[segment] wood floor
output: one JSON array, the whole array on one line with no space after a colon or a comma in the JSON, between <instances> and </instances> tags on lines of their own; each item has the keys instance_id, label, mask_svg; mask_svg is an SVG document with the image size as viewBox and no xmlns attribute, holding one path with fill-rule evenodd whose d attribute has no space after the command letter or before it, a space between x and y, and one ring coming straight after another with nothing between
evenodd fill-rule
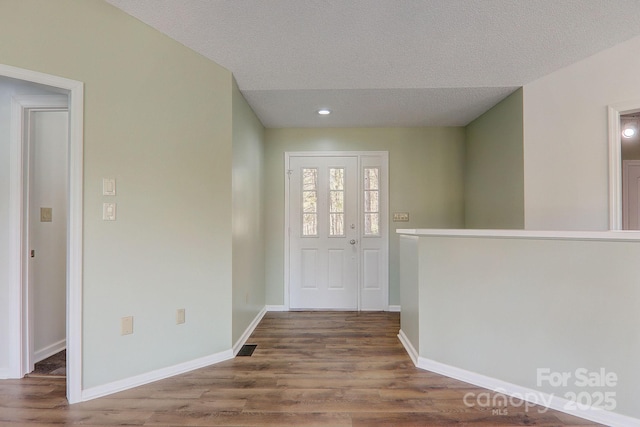
<instances>
[{"instance_id":1,"label":"wood floor","mask_svg":"<svg viewBox=\"0 0 640 427\"><path fill-rule=\"evenodd\" d=\"M550 410L540 413L537 407L525 411L523 406L469 407L462 400L467 393L484 393L488 391L449 378L415 368L398 340L399 313L307 312L267 313L248 342L258 346L251 357L240 357L209 367L103 398L70 406L66 403L64 379L28 378L21 380L0 381L0 426L90 425L207 426L420 426L455 425L489 426L538 425L546 426L593 425L583 420Z\"/></svg>"}]
</instances>

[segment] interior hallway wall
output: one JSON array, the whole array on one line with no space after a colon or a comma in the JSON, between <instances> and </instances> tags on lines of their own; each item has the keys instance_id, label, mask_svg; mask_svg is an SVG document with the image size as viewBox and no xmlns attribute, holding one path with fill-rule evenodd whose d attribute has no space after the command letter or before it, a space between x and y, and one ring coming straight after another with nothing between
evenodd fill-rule
<instances>
[{"instance_id":1,"label":"interior hallway wall","mask_svg":"<svg viewBox=\"0 0 640 427\"><path fill-rule=\"evenodd\" d=\"M233 89L233 250L233 298L232 321L233 325L232 340L234 344L240 339L247 328L265 306L264 229L264 191L263 187L264 159L263 146L264 128L244 98L234 80Z\"/></svg>"},{"instance_id":2,"label":"interior hallway wall","mask_svg":"<svg viewBox=\"0 0 640 427\"><path fill-rule=\"evenodd\" d=\"M284 153L295 151L389 151L389 209L390 213L389 234L389 305L400 305L399 280L399 237L394 231L399 228L464 228L463 180L465 128L443 127L427 128L401 128L265 129L265 190L266 274L266 300L268 305L284 305L284 194L285 184ZM410 222L392 222L392 212L409 212Z\"/></svg>"},{"instance_id":3,"label":"interior hallway wall","mask_svg":"<svg viewBox=\"0 0 640 427\"><path fill-rule=\"evenodd\" d=\"M524 86L524 143L525 229L565 230L606 230L609 226L608 123L607 106L616 103L635 101L640 107L640 88L637 71L640 67L640 37L636 37L548 75Z\"/></svg>"},{"instance_id":4,"label":"interior hallway wall","mask_svg":"<svg viewBox=\"0 0 640 427\"><path fill-rule=\"evenodd\" d=\"M0 16L0 39L19 42L0 44L0 59L5 64L84 82L84 155L83 384L84 390L227 351L231 348L232 249L232 73L101 0L3 0ZM102 204L107 201L117 203L117 221L102 221ZM102 196L103 177L116 178L117 196ZM134 316L134 334L121 336L121 317ZM176 325L176 309L186 308L186 324Z\"/></svg>"},{"instance_id":5,"label":"interior hallway wall","mask_svg":"<svg viewBox=\"0 0 640 427\"><path fill-rule=\"evenodd\" d=\"M465 160L465 228L480 229L524 229L524 171L523 148L523 91L519 89L472 122L466 127Z\"/></svg>"}]
</instances>

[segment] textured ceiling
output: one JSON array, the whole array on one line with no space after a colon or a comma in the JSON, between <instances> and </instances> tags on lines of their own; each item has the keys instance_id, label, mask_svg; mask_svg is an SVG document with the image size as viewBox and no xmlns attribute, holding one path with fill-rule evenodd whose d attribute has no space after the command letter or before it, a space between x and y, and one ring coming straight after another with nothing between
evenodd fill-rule
<instances>
[{"instance_id":1,"label":"textured ceiling","mask_svg":"<svg viewBox=\"0 0 640 427\"><path fill-rule=\"evenodd\" d=\"M465 125L519 87L551 72L640 34L640 0L106 0L119 8L232 71L243 94L266 127L419 126L452 126ZM329 107L334 113L321 117L315 113L319 107Z\"/></svg>"}]
</instances>

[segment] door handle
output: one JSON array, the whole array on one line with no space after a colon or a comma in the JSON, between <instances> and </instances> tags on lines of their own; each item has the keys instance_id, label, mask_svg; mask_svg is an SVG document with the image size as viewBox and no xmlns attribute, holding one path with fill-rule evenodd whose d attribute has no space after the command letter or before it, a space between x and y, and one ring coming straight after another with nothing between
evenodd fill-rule
<instances>
[{"instance_id":1,"label":"door handle","mask_svg":"<svg viewBox=\"0 0 640 427\"><path fill-rule=\"evenodd\" d=\"M352 245L354 245L358 242L354 239L351 239L349 243Z\"/></svg>"}]
</instances>

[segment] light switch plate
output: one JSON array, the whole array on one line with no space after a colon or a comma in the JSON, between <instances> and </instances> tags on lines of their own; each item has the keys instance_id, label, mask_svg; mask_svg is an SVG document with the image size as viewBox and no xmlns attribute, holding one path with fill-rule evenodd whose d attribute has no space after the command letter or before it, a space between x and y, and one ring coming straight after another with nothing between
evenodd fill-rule
<instances>
[{"instance_id":1,"label":"light switch plate","mask_svg":"<svg viewBox=\"0 0 640 427\"><path fill-rule=\"evenodd\" d=\"M108 196L115 196L116 194L116 182L114 178L103 178L103 195Z\"/></svg>"},{"instance_id":2,"label":"light switch plate","mask_svg":"<svg viewBox=\"0 0 640 427\"><path fill-rule=\"evenodd\" d=\"M114 203L103 203L103 220L108 221L115 221L116 219L116 204Z\"/></svg>"},{"instance_id":3,"label":"light switch plate","mask_svg":"<svg viewBox=\"0 0 640 427\"><path fill-rule=\"evenodd\" d=\"M40 209L41 216L40 221L43 222L52 222L52 208L42 207Z\"/></svg>"},{"instance_id":4,"label":"light switch plate","mask_svg":"<svg viewBox=\"0 0 640 427\"><path fill-rule=\"evenodd\" d=\"M393 214L393 222L408 222L409 220L409 213L407 212L396 212L394 213Z\"/></svg>"},{"instance_id":5,"label":"light switch plate","mask_svg":"<svg viewBox=\"0 0 640 427\"><path fill-rule=\"evenodd\" d=\"M133 316L126 316L128 317L123 317L121 320L121 335L125 335L132 334L133 332Z\"/></svg>"}]
</instances>

